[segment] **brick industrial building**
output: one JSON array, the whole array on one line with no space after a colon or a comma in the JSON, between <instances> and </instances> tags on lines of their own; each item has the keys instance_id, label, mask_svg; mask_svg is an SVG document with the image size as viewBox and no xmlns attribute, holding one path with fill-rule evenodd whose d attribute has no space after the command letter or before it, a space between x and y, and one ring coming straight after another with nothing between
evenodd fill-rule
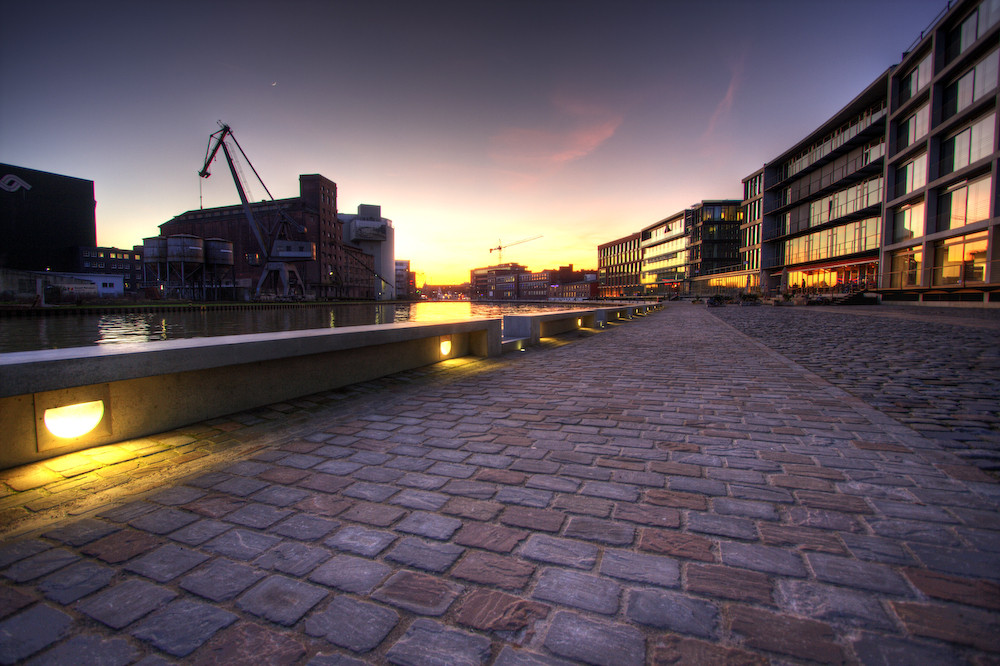
<instances>
[{"instance_id":1,"label":"brick industrial building","mask_svg":"<svg viewBox=\"0 0 1000 666\"><path fill-rule=\"evenodd\" d=\"M337 184L320 175L300 175L300 196L251 205L255 214L266 224L277 217L279 207L295 222L299 229L292 232L292 239L314 243L316 249L314 259L296 263L304 291L320 298L374 299L376 294L373 256L345 241L344 223L337 215ZM237 287L251 287L259 277L261 270L258 265L262 251L253 235L241 205L188 211L159 226L161 236L190 235L205 238L220 238L233 242L234 276Z\"/></svg>"}]
</instances>

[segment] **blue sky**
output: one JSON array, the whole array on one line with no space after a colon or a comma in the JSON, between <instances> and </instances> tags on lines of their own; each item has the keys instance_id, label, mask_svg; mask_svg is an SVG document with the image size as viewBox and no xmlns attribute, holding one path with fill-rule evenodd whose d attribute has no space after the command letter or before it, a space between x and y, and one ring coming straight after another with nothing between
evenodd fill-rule
<instances>
[{"instance_id":1,"label":"blue sky","mask_svg":"<svg viewBox=\"0 0 1000 666\"><path fill-rule=\"evenodd\" d=\"M299 173L321 173L339 184L339 210L352 213L360 203L378 204L396 228L397 254L433 284L466 281L471 268L496 262L488 248L541 234L542 238L510 248L503 257L538 270L572 263L580 268L596 268L596 246L644 227L700 200L741 196L741 179L815 129L889 67L946 6L944 0L710 0L700 2L612 0L361 2L302 0L283 2L8 2L0 28L0 161L95 181L99 244L128 247L158 233L158 225L187 210L238 202L225 168L204 182L196 176L219 119L228 123L275 198L297 195Z\"/></svg>"}]
</instances>

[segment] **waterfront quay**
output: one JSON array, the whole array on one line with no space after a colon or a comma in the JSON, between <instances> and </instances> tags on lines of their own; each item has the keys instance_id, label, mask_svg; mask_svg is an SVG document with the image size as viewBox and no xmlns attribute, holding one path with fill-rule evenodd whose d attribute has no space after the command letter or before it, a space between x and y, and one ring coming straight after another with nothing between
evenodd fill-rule
<instances>
[{"instance_id":1,"label":"waterfront quay","mask_svg":"<svg viewBox=\"0 0 1000 666\"><path fill-rule=\"evenodd\" d=\"M707 307L673 302L660 311L601 330L577 331L498 357L458 359L145 437L0 472L0 663L551 664L766 663L989 664L1000 660L1000 491L993 463L997 449L998 321L994 312L886 307L838 308Z\"/></svg>"}]
</instances>

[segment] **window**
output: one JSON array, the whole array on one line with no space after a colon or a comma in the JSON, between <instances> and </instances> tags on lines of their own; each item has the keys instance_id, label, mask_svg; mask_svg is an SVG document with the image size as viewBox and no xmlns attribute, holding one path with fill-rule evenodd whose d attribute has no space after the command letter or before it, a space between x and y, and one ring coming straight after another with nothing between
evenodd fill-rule
<instances>
[{"instance_id":1,"label":"window","mask_svg":"<svg viewBox=\"0 0 1000 666\"><path fill-rule=\"evenodd\" d=\"M893 252L891 256L890 288L920 287L920 276L922 261L922 247L915 247Z\"/></svg>"},{"instance_id":2,"label":"window","mask_svg":"<svg viewBox=\"0 0 1000 666\"><path fill-rule=\"evenodd\" d=\"M968 127L942 142L941 155L940 175L945 175L965 167L993 153L994 139L995 112L974 122L970 127Z\"/></svg>"},{"instance_id":3,"label":"window","mask_svg":"<svg viewBox=\"0 0 1000 666\"><path fill-rule=\"evenodd\" d=\"M1000 66L1000 50L995 50L978 63L945 89L943 104L943 117L948 118L963 110L975 102L983 98L997 87L998 81L998 66Z\"/></svg>"},{"instance_id":4,"label":"window","mask_svg":"<svg viewBox=\"0 0 1000 666\"><path fill-rule=\"evenodd\" d=\"M924 137L929 132L930 108L929 104L925 104L900 124L897 129L897 148L901 150L913 144Z\"/></svg>"},{"instance_id":5,"label":"window","mask_svg":"<svg viewBox=\"0 0 1000 666\"><path fill-rule=\"evenodd\" d=\"M992 178L989 174L972 181L965 181L953 186L939 196L938 203L937 230L941 231L958 228L990 217L990 196L992 187Z\"/></svg>"},{"instance_id":6,"label":"window","mask_svg":"<svg viewBox=\"0 0 1000 666\"><path fill-rule=\"evenodd\" d=\"M963 286L967 284L984 282L987 259L987 231L940 241L934 244L934 263L932 281L932 286Z\"/></svg>"},{"instance_id":7,"label":"window","mask_svg":"<svg viewBox=\"0 0 1000 666\"><path fill-rule=\"evenodd\" d=\"M901 196L922 187L926 184L927 162L927 155L924 153L901 167L897 168L896 175L896 181L895 196Z\"/></svg>"},{"instance_id":8,"label":"window","mask_svg":"<svg viewBox=\"0 0 1000 666\"><path fill-rule=\"evenodd\" d=\"M925 232L925 206L924 201L899 207L893 212L893 242L899 242L923 236Z\"/></svg>"},{"instance_id":9,"label":"window","mask_svg":"<svg viewBox=\"0 0 1000 666\"><path fill-rule=\"evenodd\" d=\"M945 54L946 62L950 63L962 53L966 51L977 39L985 34L987 30L995 24L1000 16L1000 0L986 0L958 25L947 34L946 39Z\"/></svg>"},{"instance_id":10,"label":"window","mask_svg":"<svg viewBox=\"0 0 1000 666\"><path fill-rule=\"evenodd\" d=\"M932 76L932 71L933 63L932 54L928 53L916 67L900 80L899 98L898 102L900 105L909 100L929 84Z\"/></svg>"}]
</instances>

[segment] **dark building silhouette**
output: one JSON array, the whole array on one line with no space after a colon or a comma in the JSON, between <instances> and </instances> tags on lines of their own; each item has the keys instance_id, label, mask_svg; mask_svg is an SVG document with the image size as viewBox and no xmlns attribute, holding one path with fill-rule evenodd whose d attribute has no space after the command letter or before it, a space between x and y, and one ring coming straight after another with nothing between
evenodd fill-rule
<instances>
[{"instance_id":1,"label":"dark building silhouette","mask_svg":"<svg viewBox=\"0 0 1000 666\"><path fill-rule=\"evenodd\" d=\"M93 181L4 164L0 164L0 267L25 270L75 271L77 267L77 247L96 247L96 228L94 186Z\"/></svg>"}]
</instances>

